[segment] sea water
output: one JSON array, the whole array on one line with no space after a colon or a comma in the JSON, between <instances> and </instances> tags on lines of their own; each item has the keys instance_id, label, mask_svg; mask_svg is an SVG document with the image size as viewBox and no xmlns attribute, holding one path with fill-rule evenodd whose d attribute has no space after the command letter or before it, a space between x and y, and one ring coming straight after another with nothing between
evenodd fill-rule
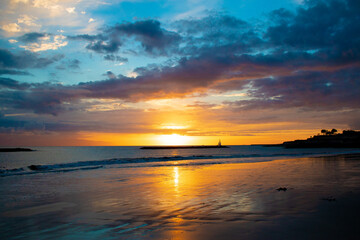
<instances>
[{"instance_id":1,"label":"sea water","mask_svg":"<svg viewBox=\"0 0 360 240\"><path fill-rule=\"evenodd\" d=\"M337 149L331 148L295 149L286 149L282 147L272 147L241 145L239 146L229 146L229 148L212 148L198 149L194 148L188 149L151 149L146 150L136 146L125 146L69 147L29 147L36 151L28 152L14 152L0 153L0 176L5 176L29 174L34 174L42 172L51 172L85 170L90 170L100 168L156 167L173 165L175 163L178 165L200 165L230 163L255 162L268 161L276 159L299 157L331 155L350 153L359 153L360 149Z\"/></svg>"}]
</instances>

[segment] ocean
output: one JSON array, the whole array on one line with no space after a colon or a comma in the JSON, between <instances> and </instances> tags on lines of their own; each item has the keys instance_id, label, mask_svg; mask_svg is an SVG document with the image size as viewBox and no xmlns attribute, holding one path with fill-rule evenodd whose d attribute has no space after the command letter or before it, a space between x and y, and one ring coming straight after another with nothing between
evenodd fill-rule
<instances>
[{"instance_id":1,"label":"ocean","mask_svg":"<svg viewBox=\"0 0 360 240\"><path fill-rule=\"evenodd\" d=\"M29 152L18 152L0 153L0 177L16 175L22 175L49 172L62 172L67 171L90 170L101 168L119 168L150 167L173 166L175 164L179 166L189 166L234 163L244 163L270 161L276 159L282 159L300 157L333 155L351 153L359 153L360 149L335 149L331 148L297 149L287 149L280 147L267 147L256 145L241 145L237 146L229 146L229 148L195 149L142 149L136 146L113 146L71 147L29 147L37 151Z\"/></svg>"}]
</instances>

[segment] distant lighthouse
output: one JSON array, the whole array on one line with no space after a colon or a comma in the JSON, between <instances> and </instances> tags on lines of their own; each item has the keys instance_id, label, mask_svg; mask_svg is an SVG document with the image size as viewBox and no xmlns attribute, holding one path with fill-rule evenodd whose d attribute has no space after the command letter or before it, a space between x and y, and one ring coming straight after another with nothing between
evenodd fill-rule
<instances>
[{"instance_id":1,"label":"distant lighthouse","mask_svg":"<svg viewBox=\"0 0 360 240\"><path fill-rule=\"evenodd\" d=\"M219 147L223 146L221 145L221 141L220 138L217 146Z\"/></svg>"}]
</instances>

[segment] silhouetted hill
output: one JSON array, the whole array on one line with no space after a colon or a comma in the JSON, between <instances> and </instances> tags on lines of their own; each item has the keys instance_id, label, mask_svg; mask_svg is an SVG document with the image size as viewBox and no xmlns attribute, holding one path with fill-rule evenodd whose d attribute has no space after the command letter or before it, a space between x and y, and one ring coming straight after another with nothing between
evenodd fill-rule
<instances>
[{"instance_id":1,"label":"silhouetted hill","mask_svg":"<svg viewBox=\"0 0 360 240\"><path fill-rule=\"evenodd\" d=\"M360 148L360 131L346 130L342 132L344 133L337 134L317 135L309 138L305 140L298 140L285 142L277 146L282 146L286 148Z\"/></svg>"}]
</instances>

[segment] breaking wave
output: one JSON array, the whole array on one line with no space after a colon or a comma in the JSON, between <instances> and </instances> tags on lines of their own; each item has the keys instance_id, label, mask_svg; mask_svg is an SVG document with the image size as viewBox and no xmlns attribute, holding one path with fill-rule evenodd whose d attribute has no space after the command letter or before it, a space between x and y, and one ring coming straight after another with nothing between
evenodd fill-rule
<instances>
[{"instance_id":1,"label":"breaking wave","mask_svg":"<svg viewBox=\"0 0 360 240\"><path fill-rule=\"evenodd\" d=\"M319 155L326 155L330 153L326 152L317 153L272 154L247 154L225 155L221 156L205 155L178 156L160 157L134 158L117 158L101 160L87 161L83 161L67 163L44 165L30 165L26 168L6 169L0 169L0 177L41 173L58 172L66 172L84 170L89 170L110 167L124 168L145 167L173 166L175 164L178 166L189 166L231 163L260 162L289 157L301 157Z\"/></svg>"}]
</instances>

